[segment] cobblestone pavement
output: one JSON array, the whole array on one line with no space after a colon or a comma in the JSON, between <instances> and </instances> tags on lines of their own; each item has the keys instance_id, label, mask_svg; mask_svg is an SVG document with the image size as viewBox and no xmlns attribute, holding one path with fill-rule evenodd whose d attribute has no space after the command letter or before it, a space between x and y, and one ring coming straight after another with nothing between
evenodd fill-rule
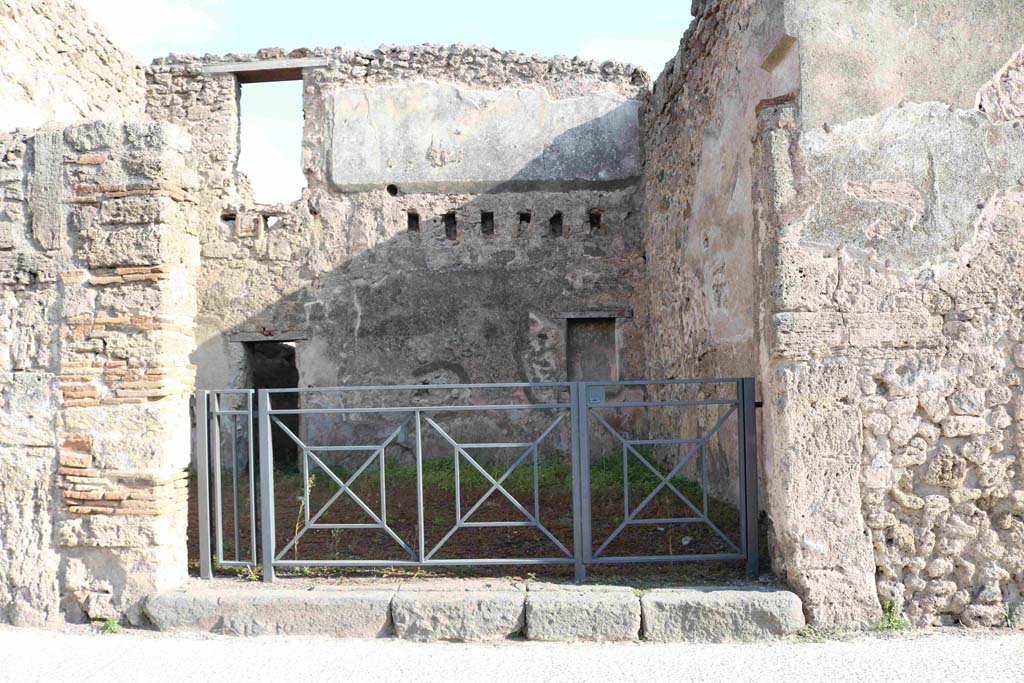
<instances>
[{"instance_id":1,"label":"cobblestone pavement","mask_svg":"<svg viewBox=\"0 0 1024 683\"><path fill-rule=\"evenodd\" d=\"M865 636L823 643L800 641L733 645L655 644L548 644L521 642L494 644L419 644L391 640L336 640L288 637L242 638L219 636L175 636L139 631L103 635L86 628L39 630L0 627L0 682L71 681L82 683L118 681L272 681L276 683L334 681L358 683L378 681L484 681L488 683L586 681L782 681L791 682L904 681L926 683L966 678L988 682L1024 680L1024 633L991 633L948 630L897 637Z\"/></svg>"}]
</instances>

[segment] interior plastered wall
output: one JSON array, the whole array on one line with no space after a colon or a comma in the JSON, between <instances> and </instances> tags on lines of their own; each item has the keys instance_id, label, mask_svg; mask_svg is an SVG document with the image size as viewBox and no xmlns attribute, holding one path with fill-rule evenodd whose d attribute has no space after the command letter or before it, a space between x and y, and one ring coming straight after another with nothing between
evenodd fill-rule
<instances>
[{"instance_id":1,"label":"interior plastered wall","mask_svg":"<svg viewBox=\"0 0 1024 683\"><path fill-rule=\"evenodd\" d=\"M565 314L607 312L617 317L621 377L640 377L643 372L643 342L635 313L643 260L639 226L637 116L645 76L630 66L544 58L465 46L419 46L362 53L340 50L272 51L206 60L158 61L149 70L148 114L186 127L195 139L196 166L208 189L204 197L197 363L202 387L248 386L242 339L296 339L297 361L303 386L565 380ZM269 67L281 60L321 60L304 70L303 168L309 183L300 202L286 206L255 206L235 170L238 148L238 83L235 75L210 73L210 67L228 61ZM491 151L473 148L473 139L524 139L507 149L537 146L528 117L573 122L530 160L505 153L503 143ZM378 132L369 156L358 154L358 142L338 144L343 135L362 135ZM497 122L486 114L491 105L526 119ZM394 151L394 175L374 155L382 149ZM375 123L376 109L356 106L365 98L389 114ZM494 234L483 234L483 213L493 214ZM553 236L549 220L561 213L563 232ZM455 234L446 234L445 214L455 215ZM453 100L476 101L473 111L460 110ZM408 231L410 212L419 217L419 232ZM618 149L632 138L633 149Z\"/></svg>"},{"instance_id":2,"label":"interior plastered wall","mask_svg":"<svg viewBox=\"0 0 1024 683\"><path fill-rule=\"evenodd\" d=\"M653 377L696 378L756 376L758 368L758 342L756 332L757 284L753 242L754 223L751 193L753 177L751 140L756 130L755 109L760 101L793 92L797 86L795 45L785 34L778 3L748 2L714 3L694 3L694 20L683 39L679 52L658 78L644 108L644 236L647 259L646 280L648 352L647 375ZM738 496L736 421L730 419L713 442L712 485L715 494L735 501ZM691 437L710 428L720 416L715 412L699 414L689 410L686 415L664 414L657 428L668 434ZM705 388L700 397L727 398L735 396L734 384Z\"/></svg>"}]
</instances>

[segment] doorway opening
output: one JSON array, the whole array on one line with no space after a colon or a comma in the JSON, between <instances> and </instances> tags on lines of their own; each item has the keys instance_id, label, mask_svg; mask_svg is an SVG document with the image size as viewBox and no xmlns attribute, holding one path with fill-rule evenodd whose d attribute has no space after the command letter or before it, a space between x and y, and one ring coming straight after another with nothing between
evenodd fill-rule
<instances>
[{"instance_id":1,"label":"doorway opening","mask_svg":"<svg viewBox=\"0 0 1024 683\"><path fill-rule=\"evenodd\" d=\"M247 357L254 389L293 389L299 387L299 373L297 368L295 342L266 341L246 343ZM298 461L297 444L281 429L275 428L271 429L274 463L277 469L293 471L297 469ZM299 405L298 393L287 392L273 395L270 403L274 409L297 409ZM292 433L301 438L299 416L294 414L276 416ZM254 425L254 434L259 426Z\"/></svg>"},{"instance_id":2,"label":"doorway opening","mask_svg":"<svg viewBox=\"0 0 1024 683\"><path fill-rule=\"evenodd\" d=\"M616 318L568 318L566 334L567 376L568 381L617 381L619 373L616 339Z\"/></svg>"}]
</instances>

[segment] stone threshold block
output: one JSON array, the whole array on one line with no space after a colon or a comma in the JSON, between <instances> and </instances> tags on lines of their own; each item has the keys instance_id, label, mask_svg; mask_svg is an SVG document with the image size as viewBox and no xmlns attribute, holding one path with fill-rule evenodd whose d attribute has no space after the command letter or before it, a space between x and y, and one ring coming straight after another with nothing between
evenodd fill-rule
<instances>
[{"instance_id":1,"label":"stone threshold block","mask_svg":"<svg viewBox=\"0 0 1024 683\"><path fill-rule=\"evenodd\" d=\"M309 635L345 638L374 638L394 635L389 609L398 585L377 584L365 586L319 587L304 589L267 587L263 584L236 584L229 587L204 588L201 582L191 582L186 589L164 592L149 596L144 611L157 629L172 632L208 632L231 635L253 636L260 635Z\"/></svg>"},{"instance_id":2,"label":"stone threshold block","mask_svg":"<svg viewBox=\"0 0 1024 683\"><path fill-rule=\"evenodd\" d=\"M506 639L520 635L524 629L526 592L521 584L499 581L432 581L419 584L414 582L402 585L392 600L391 610L396 635L400 638L417 641L484 641Z\"/></svg>"},{"instance_id":3,"label":"stone threshold block","mask_svg":"<svg viewBox=\"0 0 1024 683\"><path fill-rule=\"evenodd\" d=\"M608 586L582 586L551 584L529 584L526 601L526 625L525 634L528 640L553 641L634 641L640 638L641 612L639 594L631 588Z\"/></svg>"},{"instance_id":4,"label":"stone threshold block","mask_svg":"<svg viewBox=\"0 0 1024 683\"><path fill-rule=\"evenodd\" d=\"M794 593L784 590L747 587L738 589L722 588L697 588L646 591L641 598L644 639L649 641L664 642L744 642L784 637L795 633L806 625L801 601Z\"/></svg>"}]
</instances>

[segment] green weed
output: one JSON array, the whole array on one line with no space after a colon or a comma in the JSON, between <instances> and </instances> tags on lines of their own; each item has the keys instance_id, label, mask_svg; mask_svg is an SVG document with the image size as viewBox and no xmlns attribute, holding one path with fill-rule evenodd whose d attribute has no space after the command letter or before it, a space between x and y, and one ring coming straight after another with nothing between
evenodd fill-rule
<instances>
[{"instance_id":1,"label":"green weed","mask_svg":"<svg viewBox=\"0 0 1024 683\"><path fill-rule=\"evenodd\" d=\"M104 620L99 629L102 634L115 634L123 632L123 628L117 617L109 617Z\"/></svg>"},{"instance_id":2,"label":"green weed","mask_svg":"<svg viewBox=\"0 0 1024 683\"><path fill-rule=\"evenodd\" d=\"M883 602L883 615L881 620L876 627L876 631L889 632L904 632L909 630L913 627L910 622L902 613L902 607L898 602L888 599Z\"/></svg>"}]
</instances>

